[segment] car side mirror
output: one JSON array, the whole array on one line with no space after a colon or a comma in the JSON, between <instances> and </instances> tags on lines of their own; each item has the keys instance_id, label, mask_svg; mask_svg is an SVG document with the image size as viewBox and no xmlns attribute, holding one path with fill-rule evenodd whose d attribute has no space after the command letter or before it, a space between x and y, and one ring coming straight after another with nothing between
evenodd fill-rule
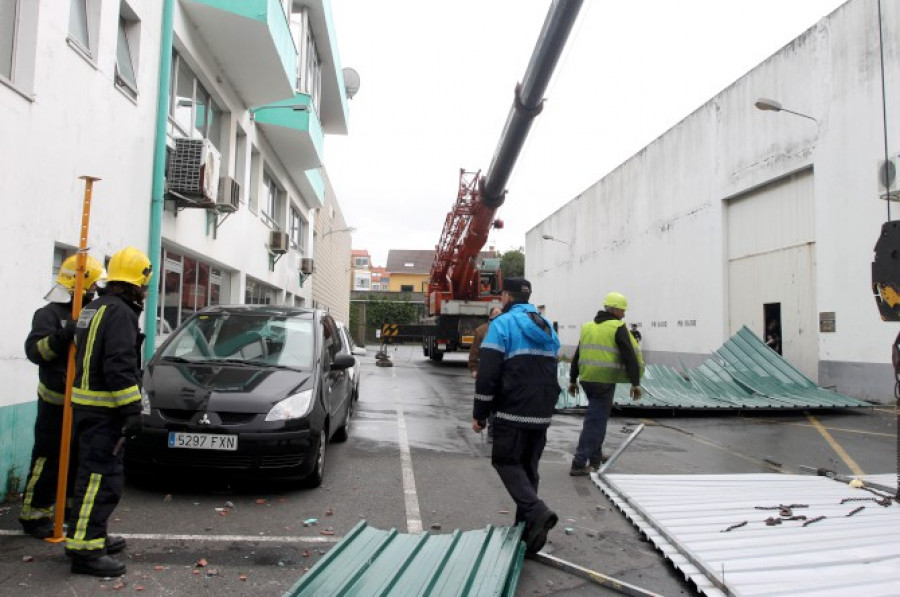
<instances>
[{"instance_id":1,"label":"car side mirror","mask_svg":"<svg viewBox=\"0 0 900 597\"><path fill-rule=\"evenodd\" d=\"M347 369L356 365L356 362L353 356L348 354L337 354L332 362L331 367L332 370L343 370Z\"/></svg>"}]
</instances>

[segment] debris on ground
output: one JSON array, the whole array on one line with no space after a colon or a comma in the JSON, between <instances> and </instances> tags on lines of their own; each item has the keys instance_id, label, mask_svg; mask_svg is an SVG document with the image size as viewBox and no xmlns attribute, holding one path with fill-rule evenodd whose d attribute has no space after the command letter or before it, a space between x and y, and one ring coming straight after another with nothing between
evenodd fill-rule
<instances>
[{"instance_id":1,"label":"debris on ground","mask_svg":"<svg viewBox=\"0 0 900 597\"><path fill-rule=\"evenodd\" d=\"M171 502L172 500L172 495L170 494L166 494L163 499L164 502Z\"/></svg>"},{"instance_id":2,"label":"debris on ground","mask_svg":"<svg viewBox=\"0 0 900 597\"><path fill-rule=\"evenodd\" d=\"M237 578L242 581L246 581L247 579L247 575L243 574L242 574Z\"/></svg>"},{"instance_id":3,"label":"debris on ground","mask_svg":"<svg viewBox=\"0 0 900 597\"><path fill-rule=\"evenodd\" d=\"M564 530L565 534L568 535L573 535L575 531L575 529L571 527L566 527Z\"/></svg>"},{"instance_id":4,"label":"debris on ground","mask_svg":"<svg viewBox=\"0 0 900 597\"><path fill-rule=\"evenodd\" d=\"M120 581L116 581L112 586L112 590L120 590L126 587L127 586L124 582Z\"/></svg>"},{"instance_id":5,"label":"debris on ground","mask_svg":"<svg viewBox=\"0 0 900 597\"><path fill-rule=\"evenodd\" d=\"M318 519L314 518L310 518L303 521L303 525L304 527L313 526L318 524Z\"/></svg>"},{"instance_id":6,"label":"debris on ground","mask_svg":"<svg viewBox=\"0 0 900 597\"><path fill-rule=\"evenodd\" d=\"M229 501L227 501L224 505L224 507L230 509L234 509L235 507L233 503Z\"/></svg>"},{"instance_id":7,"label":"debris on ground","mask_svg":"<svg viewBox=\"0 0 900 597\"><path fill-rule=\"evenodd\" d=\"M442 528L440 523L434 523L432 524L431 525L431 529L435 530L439 530Z\"/></svg>"},{"instance_id":8,"label":"debris on ground","mask_svg":"<svg viewBox=\"0 0 900 597\"><path fill-rule=\"evenodd\" d=\"M198 567L202 568L208 566L208 561L202 558L197 561L195 565Z\"/></svg>"},{"instance_id":9,"label":"debris on ground","mask_svg":"<svg viewBox=\"0 0 900 597\"><path fill-rule=\"evenodd\" d=\"M334 513L333 509L330 507L326 510L325 514L329 516L333 515Z\"/></svg>"},{"instance_id":10,"label":"debris on ground","mask_svg":"<svg viewBox=\"0 0 900 597\"><path fill-rule=\"evenodd\" d=\"M22 557L22 561L25 562L32 562L34 561L34 557L29 555L27 555Z\"/></svg>"},{"instance_id":11,"label":"debris on ground","mask_svg":"<svg viewBox=\"0 0 900 597\"><path fill-rule=\"evenodd\" d=\"M321 531L322 536L323 535L327 535L330 536L335 534L333 530L325 530Z\"/></svg>"},{"instance_id":12,"label":"debris on ground","mask_svg":"<svg viewBox=\"0 0 900 597\"><path fill-rule=\"evenodd\" d=\"M255 500L255 503L258 505L263 505L267 503L267 500L264 498L259 498Z\"/></svg>"}]
</instances>

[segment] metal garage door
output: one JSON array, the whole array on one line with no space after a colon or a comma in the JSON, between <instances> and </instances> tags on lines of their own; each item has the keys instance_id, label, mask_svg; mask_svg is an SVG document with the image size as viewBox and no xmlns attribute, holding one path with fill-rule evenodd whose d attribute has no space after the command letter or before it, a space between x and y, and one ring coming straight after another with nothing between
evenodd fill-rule
<instances>
[{"instance_id":1,"label":"metal garage door","mask_svg":"<svg viewBox=\"0 0 900 597\"><path fill-rule=\"evenodd\" d=\"M815 237L813 173L810 168L726 201L726 233L728 268L728 306L729 334L735 334L744 324L765 339L765 305L779 305L782 354L812 380L818 381L818 336L815 294Z\"/></svg>"}]
</instances>

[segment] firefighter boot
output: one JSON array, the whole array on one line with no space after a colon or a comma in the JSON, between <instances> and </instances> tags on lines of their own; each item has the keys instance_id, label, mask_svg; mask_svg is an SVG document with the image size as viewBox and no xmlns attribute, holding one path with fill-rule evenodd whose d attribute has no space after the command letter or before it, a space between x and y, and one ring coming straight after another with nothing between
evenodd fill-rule
<instances>
[{"instance_id":1,"label":"firefighter boot","mask_svg":"<svg viewBox=\"0 0 900 597\"><path fill-rule=\"evenodd\" d=\"M108 555L104 555L94 558L89 558L73 555L71 565L71 572L77 574L84 574L102 577L113 577L125 575L126 567L123 562Z\"/></svg>"}]
</instances>

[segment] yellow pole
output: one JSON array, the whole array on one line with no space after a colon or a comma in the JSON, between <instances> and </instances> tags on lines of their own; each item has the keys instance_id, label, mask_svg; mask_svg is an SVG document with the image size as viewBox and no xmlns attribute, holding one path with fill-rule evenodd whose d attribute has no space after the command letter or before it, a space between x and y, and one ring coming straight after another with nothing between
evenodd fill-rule
<instances>
[{"instance_id":1,"label":"yellow pole","mask_svg":"<svg viewBox=\"0 0 900 597\"><path fill-rule=\"evenodd\" d=\"M74 342L69 346L60 453L53 536L45 540L55 543L64 541L66 536L62 533L67 495L67 482L70 454L72 416L71 397L75 374L75 360L76 348ZM101 179L91 176L78 177L85 181L82 218L79 246L76 262L76 274L72 305L72 319L77 320L81 311L88 250L87 244L93 183Z\"/></svg>"}]
</instances>

